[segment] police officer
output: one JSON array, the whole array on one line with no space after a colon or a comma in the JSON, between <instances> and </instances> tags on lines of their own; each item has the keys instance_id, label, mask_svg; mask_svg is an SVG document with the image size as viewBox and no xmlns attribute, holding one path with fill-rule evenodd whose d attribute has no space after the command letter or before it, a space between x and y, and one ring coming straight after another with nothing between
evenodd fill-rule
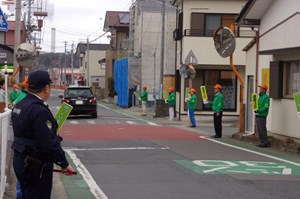
<instances>
[{"instance_id":1,"label":"police officer","mask_svg":"<svg viewBox=\"0 0 300 199\"><path fill-rule=\"evenodd\" d=\"M44 102L50 95L50 86L52 82L47 72L39 70L34 72L29 75L28 87L29 91L26 97L21 101L15 105L12 111L12 122L14 134L14 141L11 147L14 149L13 166L17 178L20 183L24 199L50 199L51 197L53 170L53 163L54 163L61 167L64 174L68 175L74 172L73 168L69 164L60 143L62 139L57 134L57 123L48 107Z\"/></svg>"}]
</instances>

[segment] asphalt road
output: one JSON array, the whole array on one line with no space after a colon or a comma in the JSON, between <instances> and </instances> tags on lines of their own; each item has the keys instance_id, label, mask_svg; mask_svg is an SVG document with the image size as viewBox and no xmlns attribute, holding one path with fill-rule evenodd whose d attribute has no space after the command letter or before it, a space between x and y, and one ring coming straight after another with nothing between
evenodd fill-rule
<instances>
[{"instance_id":1,"label":"asphalt road","mask_svg":"<svg viewBox=\"0 0 300 199\"><path fill-rule=\"evenodd\" d=\"M233 140L229 138L215 139L209 138L209 133L199 129L192 129L185 127L185 124L175 123L162 118L141 117L136 113L99 102L98 107L98 118L94 119L84 116L70 118L66 122L60 133L64 139L63 146L67 153L71 163L78 172L77 176L68 177L57 174L53 198L61 198L80 199L84 198L137 199L173 199L226 198L265 199L299 198L300 192L300 163L298 155L291 155L268 149L262 149ZM48 102L55 113L59 105L58 92L55 90Z\"/></svg>"}]
</instances>

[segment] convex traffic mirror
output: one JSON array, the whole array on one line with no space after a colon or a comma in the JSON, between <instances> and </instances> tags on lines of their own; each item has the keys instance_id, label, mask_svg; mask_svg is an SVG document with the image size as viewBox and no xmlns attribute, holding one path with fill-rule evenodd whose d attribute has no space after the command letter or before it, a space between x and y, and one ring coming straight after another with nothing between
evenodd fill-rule
<instances>
[{"instance_id":1,"label":"convex traffic mirror","mask_svg":"<svg viewBox=\"0 0 300 199\"><path fill-rule=\"evenodd\" d=\"M219 27L221 28L217 29L213 36L214 42L215 47L217 51L221 57L225 58L233 54L234 51L236 46L235 36L233 32L227 27Z\"/></svg>"}]
</instances>

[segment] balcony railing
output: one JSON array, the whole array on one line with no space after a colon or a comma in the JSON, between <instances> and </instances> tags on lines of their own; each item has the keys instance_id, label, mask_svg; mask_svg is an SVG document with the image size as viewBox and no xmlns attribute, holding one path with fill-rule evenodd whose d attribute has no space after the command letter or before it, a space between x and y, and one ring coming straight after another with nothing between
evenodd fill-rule
<instances>
[{"instance_id":1,"label":"balcony railing","mask_svg":"<svg viewBox=\"0 0 300 199\"><path fill-rule=\"evenodd\" d=\"M188 36L205 37L212 37L215 31L216 30L212 30L196 29L185 29L184 32L184 36ZM236 37L240 37L251 38L255 37L255 31L249 30L235 30L234 33Z\"/></svg>"}]
</instances>

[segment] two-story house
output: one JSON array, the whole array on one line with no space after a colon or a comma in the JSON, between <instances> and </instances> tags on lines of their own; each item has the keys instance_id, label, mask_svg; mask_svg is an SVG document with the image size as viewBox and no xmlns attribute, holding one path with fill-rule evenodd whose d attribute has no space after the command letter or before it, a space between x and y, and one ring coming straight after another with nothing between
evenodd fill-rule
<instances>
[{"instance_id":1,"label":"two-story house","mask_svg":"<svg viewBox=\"0 0 300 199\"><path fill-rule=\"evenodd\" d=\"M104 25L103 30L110 33L109 38L110 38L110 42L109 47L106 52L105 59L106 68L105 75L105 96L107 97L109 93L109 89L108 88L112 85L109 85L109 79L112 79L114 76L114 64L117 59L120 59L124 57L128 57L127 52L125 55L123 50L124 46L123 43L129 36L129 12L119 11L107 11L106 13Z\"/></svg>"},{"instance_id":2,"label":"two-story house","mask_svg":"<svg viewBox=\"0 0 300 199\"><path fill-rule=\"evenodd\" d=\"M79 63L80 73L84 74L84 79L85 85L96 87L104 88L105 86L105 72L106 68L101 63L100 65L98 61L105 58L106 51L109 49L109 44L104 44L84 43L78 43L76 51L76 55L79 59Z\"/></svg>"},{"instance_id":3,"label":"two-story house","mask_svg":"<svg viewBox=\"0 0 300 199\"><path fill-rule=\"evenodd\" d=\"M174 38L177 44L176 55L176 60L177 70L183 62L183 64L189 64L191 52L194 58L198 62L193 62L193 66L197 72L195 77L192 81L179 75L179 70L176 73L176 93L177 97L176 110L179 114L179 117L187 115L187 106L185 102L186 89L191 86L196 90L196 94L198 99L196 112L196 116L204 116L212 114L210 105L203 104L199 87L205 85L210 100L213 100L213 86L218 83L222 85L222 90L224 97L224 115L236 117L240 114L241 109L239 104L241 99L244 107L244 96L240 97L240 87L241 83L233 72L230 66L230 62L229 58L222 58L217 52L214 45L213 35L216 30L221 27L230 27L230 25L235 24L235 20L246 2L245 0L173 0L172 4L177 7L177 27L174 32ZM246 54L242 49L255 37L255 32L251 30L243 30L236 27L234 31L236 42L236 47L233 56L233 64L244 79L245 74Z\"/></svg>"}]
</instances>

